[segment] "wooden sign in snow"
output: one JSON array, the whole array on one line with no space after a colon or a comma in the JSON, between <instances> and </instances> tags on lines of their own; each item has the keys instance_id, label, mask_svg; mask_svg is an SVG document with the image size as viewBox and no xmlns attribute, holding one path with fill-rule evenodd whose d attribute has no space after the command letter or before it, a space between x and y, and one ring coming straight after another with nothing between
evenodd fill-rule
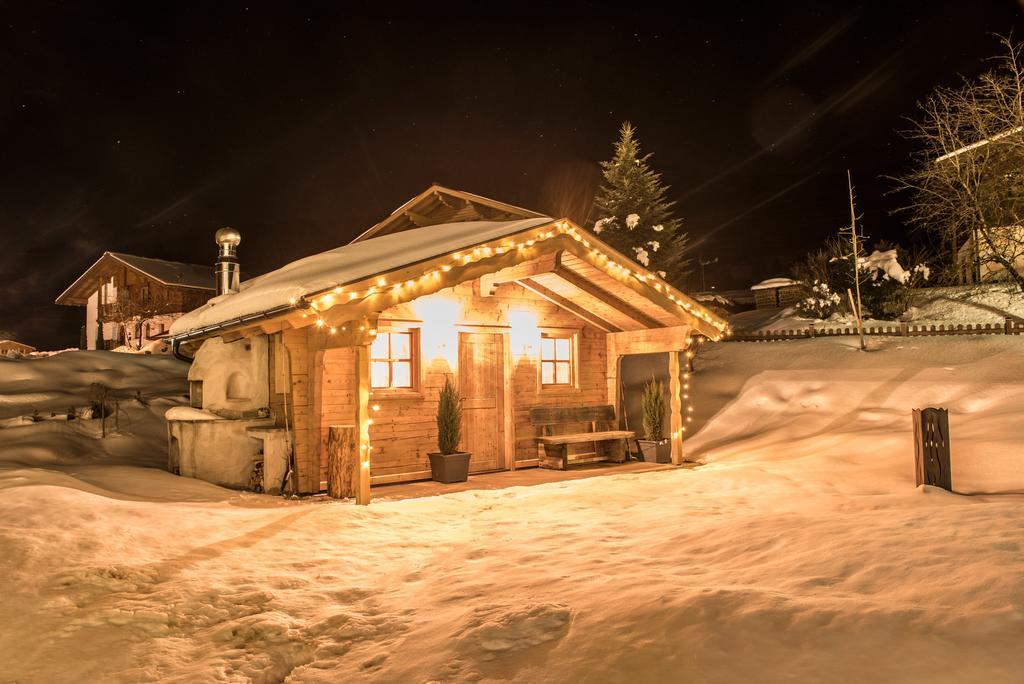
<instances>
[{"instance_id":1,"label":"wooden sign in snow","mask_svg":"<svg viewBox=\"0 0 1024 684\"><path fill-rule=\"evenodd\" d=\"M948 410L939 408L912 409L915 449L915 470L917 487L924 484L943 488L952 492L951 478Z\"/></svg>"}]
</instances>

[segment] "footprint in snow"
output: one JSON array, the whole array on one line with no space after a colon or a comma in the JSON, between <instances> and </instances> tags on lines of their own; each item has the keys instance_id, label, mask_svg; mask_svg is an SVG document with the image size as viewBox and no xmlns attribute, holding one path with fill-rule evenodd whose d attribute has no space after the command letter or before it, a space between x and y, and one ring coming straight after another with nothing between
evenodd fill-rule
<instances>
[{"instance_id":1,"label":"footprint in snow","mask_svg":"<svg viewBox=\"0 0 1024 684\"><path fill-rule=\"evenodd\" d=\"M484 606L476 609L465 625L455 636L459 643L458 650L477 660L492 660L503 655L539 645L560 640L568 633L573 617L573 611L566 605L553 603L541 603L525 606Z\"/></svg>"}]
</instances>

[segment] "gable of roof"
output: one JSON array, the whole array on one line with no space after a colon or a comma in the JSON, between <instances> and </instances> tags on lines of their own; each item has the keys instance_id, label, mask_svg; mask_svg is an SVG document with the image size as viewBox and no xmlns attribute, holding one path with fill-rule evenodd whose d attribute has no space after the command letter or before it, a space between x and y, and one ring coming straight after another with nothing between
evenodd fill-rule
<instances>
[{"instance_id":1,"label":"gable of roof","mask_svg":"<svg viewBox=\"0 0 1024 684\"><path fill-rule=\"evenodd\" d=\"M54 301L58 304L83 307L95 289L95 276L104 269L114 264L123 265L165 286L211 291L215 290L214 271L213 267L158 259L114 252L105 252Z\"/></svg>"},{"instance_id":2,"label":"gable of roof","mask_svg":"<svg viewBox=\"0 0 1024 684\"><path fill-rule=\"evenodd\" d=\"M471 193L442 186L438 184L432 184L426 190L404 203L383 220L354 239L352 243L405 231L441 224L482 221L511 221L545 217L540 213Z\"/></svg>"}]
</instances>

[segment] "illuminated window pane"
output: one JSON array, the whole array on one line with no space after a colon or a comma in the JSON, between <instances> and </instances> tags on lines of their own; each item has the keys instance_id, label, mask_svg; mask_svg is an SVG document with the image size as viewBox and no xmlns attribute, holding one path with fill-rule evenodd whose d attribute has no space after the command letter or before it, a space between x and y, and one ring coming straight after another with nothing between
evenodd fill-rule
<instances>
[{"instance_id":1,"label":"illuminated window pane","mask_svg":"<svg viewBox=\"0 0 1024 684\"><path fill-rule=\"evenodd\" d=\"M411 358L411 348L410 341L411 335L408 333L391 333L391 359L407 360Z\"/></svg>"},{"instance_id":2,"label":"illuminated window pane","mask_svg":"<svg viewBox=\"0 0 1024 684\"><path fill-rule=\"evenodd\" d=\"M554 340L555 346L555 354L554 359L562 361L566 361L570 360L570 339L566 338L557 338Z\"/></svg>"},{"instance_id":3,"label":"illuminated window pane","mask_svg":"<svg viewBox=\"0 0 1024 684\"><path fill-rule=\"evenodd\" d=\"M389 362L385 361L373 361L371 365L371 385L375 388L385 388L389 386Z\"/></svg>"},{"instance_id":4,"label":"illuminated window pane","mask_svg":"<svg viewBox=\"0 0 1024 684\"><path fill-rule=\"evenodd\" d=\"M541 363L542 377L542 384L553 384L554 380L554 363L545 361Z\"/></svg>"},{"instance_id":5,"label":"illuminated window pane","mask_svg":"<svg viewBox=\"0 0 1024 684\"><path fill-rule=\"evenodd\" d=\"M541 356L542 360L550 360L554 359L554 346L555 342L553 338L542 338L542 349Z\"/></svg>"},{"instance_id":6,"label":"illuminated window pane","mask_svg":"<svg viewBox=\"0 0 1024 684\"><path fill-rule=\"evenodd\" d=\"M392 363L392 368L391 387L401 387L406 388L411 387L411 363L408 361L396 361Z\"/></svg>"},{"instance_id":7,"label":"illuminated window pane","mask_svg":"<svg viewBox=\"0 0 1024 684\"><path fill-rule=\"evenodd\" d=\"M556 373L555 384L570 384L570 364L567 362L559 362L555 364L556 368Z\"/></svg>"},{"instance_id":8,"label":"illuminated window pane","mask_svg":"<svg viewBox=\"0 0 1024 684\"><path fill-rule=\"evenodd\" d=\"M378 359L385 360L389 358L388 354L389 348L389 340L390 334L386 333L380 333L375 337L371 347L371 359Z\"/></svg>"}]
</instances>

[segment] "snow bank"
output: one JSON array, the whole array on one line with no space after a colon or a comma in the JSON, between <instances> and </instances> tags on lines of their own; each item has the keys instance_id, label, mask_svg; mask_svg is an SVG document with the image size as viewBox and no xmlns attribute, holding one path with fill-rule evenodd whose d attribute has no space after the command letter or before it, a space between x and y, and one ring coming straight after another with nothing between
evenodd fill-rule
<instances>
[{"instance_id":1,"label":"snow bank","mask_svg":"<svg viewBox=\"0 0 1024 684\"><path fill-rule=\"evenodd\" d=\"M909 407L938 402L951 408L956 485L971 485L971 463L1000 453L1020 456L1024 433L1024 339L988 338L889 340L869 354L833 339L779 344L719 344L700 354L693 385L698 433L686 447L707 464L699 469L609 476L502 490L473 491L415 500L377 500L370 508L335 502L289 502L239 493L155 498L104 496L68 486L64 474L35 470L10 475L0 496L0 672L14 681L285 681L598 681L950 681L1018 682L1024 663L1024 498L1018 495L958 496L913 486Z\"/></svg>"},{"instance_id":2,"label":"snow bank","mask_svg":"<svg viewBox=\"0 0 1024 684\"><path fill-rule=\"evenodd\" d=\"M1001 323L1007 316L1024 320L1024 295L1015 285L1005 284L985 284L962 287L931 288L915 291L910 308L904 317L909 321L924 323L942 322L959 324L978 323Z\"/></svg>"},{"instance_id":3,"label":"snow bank","mask_svg":"<svg viewBox=\"0 0 1024 684\"><path fill-rule=\"evenodd\" d=\"M867 482L873 490L883 486L898 492L913 484L913 449L910 409L936 406L949 409L954 488L965 493L1024 491L1024 338L1012 336L982 336L976 337L868 338L869 352L857 352L857 338L827 338L774 343L733 343L711 346L698 361L705 373L698 381L703 398L695 405L696 426L708 425L686 444L690 457L713 462L783 462L805 459L824 469L840 468L846 462L859 470L879 469ZM858 477L850 485L863 484Z\"/></svg>"},{"instance_id":4,"label":"snow bank","mask_svg":"<svg viewBox=\"0 0 1024 684\"><path fill-rule=\"evenodd\" d=\"M119 464L164 468L167 462L167 434L164 412L185 402L187 365L172 358L97 351L75 351L47 357L0 361L0 470L14 468L46 468L74 474L79 466ZM109 411L105 427L101 419L92 417L93 383L102 384L110 390L107 402ZM69 409L73 409L77 419L68 420Z\"/></svg>"},{"instance_id":5,"label":"snow bank","mask_svg":"<svg viewBox=\"0 0 1024 684\"><path fill-rule=\"evenodd\" d=\"M74 351L38 358L10 359L0 358L0 419L39 413L66 412L69 407L81 407L90 404L93 383L102 384L123 398L133 396L139 391L143 397L187 394L186 376L188 365L173 358L149 355L121 354L103 351Z\"/></svg>"}]
</instances>

